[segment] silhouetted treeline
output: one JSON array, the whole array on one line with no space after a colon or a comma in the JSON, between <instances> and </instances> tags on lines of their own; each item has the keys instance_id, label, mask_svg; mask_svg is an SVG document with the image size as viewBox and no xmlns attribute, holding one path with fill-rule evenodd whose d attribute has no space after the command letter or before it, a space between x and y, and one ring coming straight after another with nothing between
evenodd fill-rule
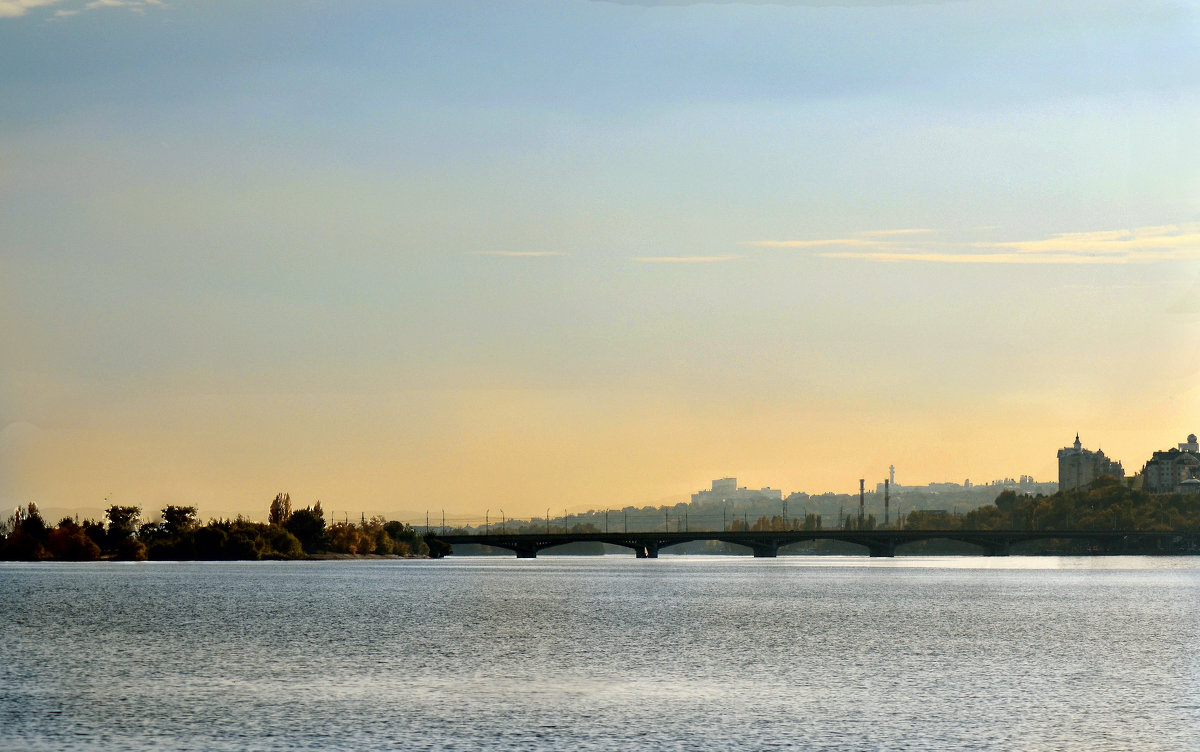
<instances>
[{"instance_id":1,"label":"silhouetted treeline","mask_svg":"<svg viewBox=\"0 0 1200 752\"><path fill-rule=\"evenodd\" d=\"M0 560L43 560L84 561L102 559L133 560L233 560L296 559L321 554L427 556L427 544L416 529L404 523L375 517L360 523L336 523L328 527L319 501L310 507L292 510L289 495L279 493L271 504L267 524L239 517L235 519L214 519L201 526L195 506L164 506L159 521L141 523L141 507L112 505L105 512L105 521L64 518L53 528L44 521L34 503L16 510L0 527Z\"/></svg>"}]
</instances>

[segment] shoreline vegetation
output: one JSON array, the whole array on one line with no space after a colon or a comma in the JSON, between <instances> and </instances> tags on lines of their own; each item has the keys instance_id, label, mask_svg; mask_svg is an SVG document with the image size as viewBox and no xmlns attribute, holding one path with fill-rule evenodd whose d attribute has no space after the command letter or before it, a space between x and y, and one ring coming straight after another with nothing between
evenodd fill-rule
<instances>
[{"instance_id":1,"label":"shoreline vegetation","mask_svg":"<svg viewBox=\"0 0 1200 752\"><path fill-rule=\"evenodd\" d=\"M161 509L161 520L142 522L141 507L112 505L105 512L105 521L64 518L51 528L43 519L34 503L16 510L0 528L0 560L40 561L251 560L284 560L383 557L407 558L428 557L428 547L421 533L408 524L376 517L356 523L343 522L327 525L320 501L309 507L293 510L289 495L281 492L271 503L266 524L242 518L213 520L200 525L195 507L170 505Z\"/></svg>"},{"instance_id":2,"label":"shoreline vegetation","mask_svg":"<svg viewBox=\"0 0 1200 752\"><path fill-rule=\"evenodd\" d=\"M428 558L430 546L420 528L378 516L358 522L327 523L320 502L293 511L289 494L279 493L270 504L267 523L245 519L213 519L201 526L195 506L166 506L161 511L161 519L143 523L141 507L112 505L105 511L105 521L64 518L51 528L33 503L18 509L0 525L0 560L36 561L153 560L208 560ZM1152 494L1133 489L1113 477L1101 477L1085 489L1058 492L1048 496L1002 491L993 502L959 515L912 510L890 529L931 530L1124 530L1191 533L1200 532L1200 494ZM855 530L884 529L873 515L847 517L831 528L824 528L820 514L808 514L801 518L761 515L753 522L731 519L729 530L848 529ZM971 554L975 547L952 541L926 541L905 547L912 554ZM732 546L717 541L681 545L679 553L737 553ZM539 533L548 529L543 521L509 521L505 530L514 533ZM821 540L808 553L852 553L856 546ZM603 554L603 545L582 543L562 546L562 554ZM1072 554L1079 545L1062 542L1029 550L1025 553ZM597 533L601 530L591 523L557 527L553 532ZM464 553L512 555L510 551L472 545ZM476 528L455 527L444 532L461 535L481 532Z\"/></svg>"}]
</instances>

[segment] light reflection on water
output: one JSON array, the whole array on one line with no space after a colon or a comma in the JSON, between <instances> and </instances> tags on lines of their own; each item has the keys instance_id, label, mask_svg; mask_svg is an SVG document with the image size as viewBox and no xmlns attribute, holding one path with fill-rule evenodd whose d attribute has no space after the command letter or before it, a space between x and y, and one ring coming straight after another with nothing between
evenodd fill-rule
<instances>
[{"instance_id":1,"label":"light reflection on water","mask_svg":"<svg viewBox=\"0 0 1200 752\"><path fill-rule=\"evenodd\" d=\"M783 557L664 557L654 560L619 557L464 558L430 561L95 564L0 564L0 749L548 749L1022 749L1196 750L1200 739L1200 558Z\"/></svg>"}]
</instances>

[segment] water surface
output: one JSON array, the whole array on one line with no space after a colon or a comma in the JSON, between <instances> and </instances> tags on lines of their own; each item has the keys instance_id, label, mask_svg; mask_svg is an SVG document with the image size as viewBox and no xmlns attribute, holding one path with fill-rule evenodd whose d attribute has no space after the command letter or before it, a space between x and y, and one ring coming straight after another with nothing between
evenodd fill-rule
<instances>
[{"instance_id":1,"label":"water surface","mask_svg":"<svg viewBox=\"0 0 1200 752\"><path fill-rule=\"evenodd\" d=\"M328 562L0 564L0 748L16 750L579 749L1200 750L1200 560L1192 558L933 558L791 557L769 560L735 557L544 557L534 560L486 558Z\"/></svg>"}]
</instances>

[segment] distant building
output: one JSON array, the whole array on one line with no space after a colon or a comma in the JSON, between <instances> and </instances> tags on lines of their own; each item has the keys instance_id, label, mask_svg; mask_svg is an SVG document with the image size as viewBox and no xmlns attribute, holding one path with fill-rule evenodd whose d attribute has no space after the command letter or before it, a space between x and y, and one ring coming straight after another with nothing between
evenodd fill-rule
<instances>
[{"instance_id":1,"label":"distant building","mask_svg":"<svg viewBox=\"0 0 1200 752\"><path fill-rule=\"evenodd\" d=\"M987 492L997 489L1011 489L1027 493L1052 493L1056 488L1053 482L1038 483L1031 475L1023 475L1017 480L1008 477L984 483L974 483L967 478L962 484L951 482L933 482L919 486L904 486L894 482L894 465L889 470L889 484L891 496L898 497L913 493L930 494L961 494L976 491ZM875 493L880 495L884 494L884 482L875 485Z\"/></svg>"},{"instance_id":2,"label":"distant building","mask_svg":"<svg viewBox=\"0 0 1200 752\"><path fill-rule=\"evenodd\" d=\"M1142 489L1150 493L1193 493L1200 482L1200 445L1195 434L1188 436L1186 442L1178 444L1176 449L1155 452L1142 470Z\"/></svg>"},{"instance_id":3,"label":"distant building","mask_svg":"<svg viewBox=\"0 0 1200 752\"><path fill-rule=\"evenodd\" d=\"M1077 433L1074 445L1058 450L1059 490L1071 490L1085 487L1097 478L1104 475L1111 475L1121 480L1124 476L1124 471L1120 463L1105 456L1101 450L1093 451L1083 449Z\"/></svg>"},{"instance_id":4,"label":"distant building","mask_svg":"<svg viewBox=\"0 0 1200 752\"><path fill-rule=\"evenodd\" d=\"M737 486L736 478L724 478L712 480L712 488L692 494L691 499L693 504L732 501L751 501L755 500L782 501L782 491L768 487L760 489L751 489Z\"/></svg>"}]
</instances>

